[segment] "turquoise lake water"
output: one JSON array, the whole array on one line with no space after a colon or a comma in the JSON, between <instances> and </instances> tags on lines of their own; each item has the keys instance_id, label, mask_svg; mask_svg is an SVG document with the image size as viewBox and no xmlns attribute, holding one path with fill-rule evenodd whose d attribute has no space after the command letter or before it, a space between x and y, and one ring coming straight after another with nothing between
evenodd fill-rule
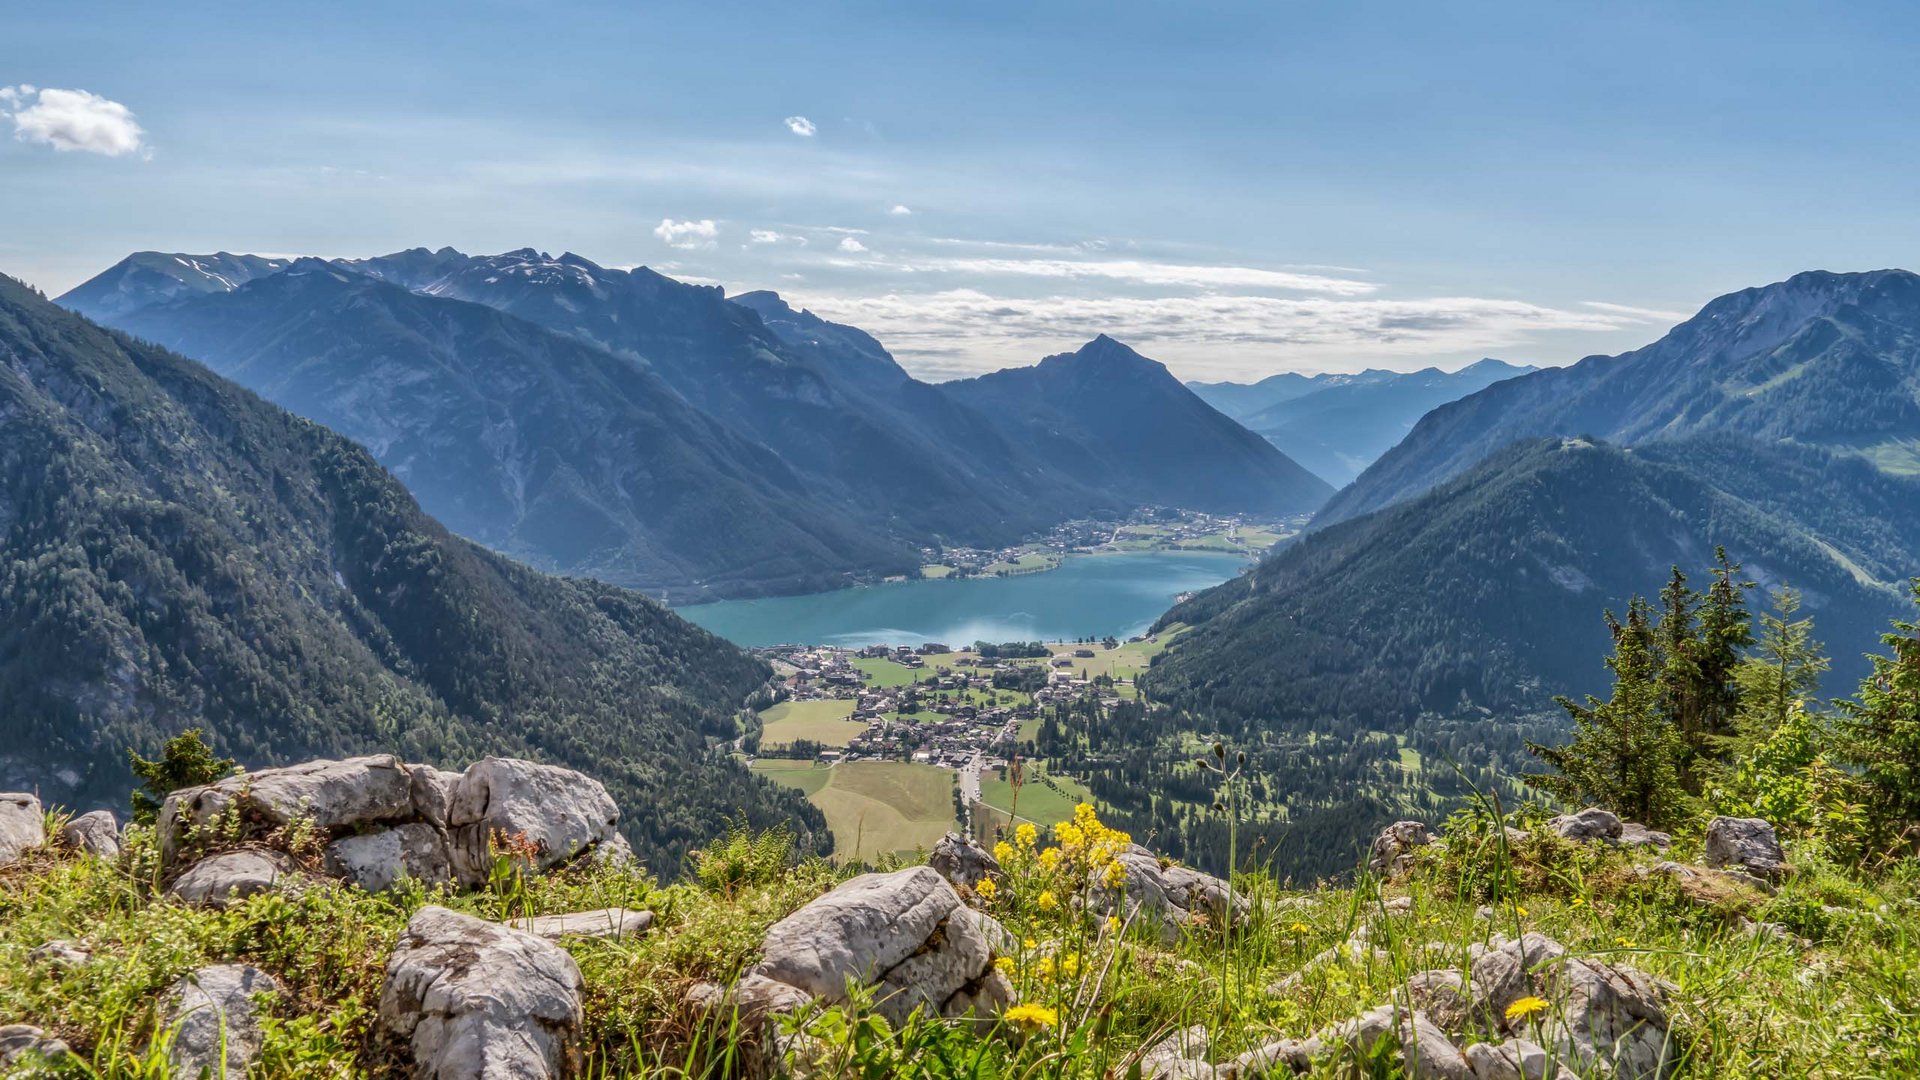
<instances>
[{"instance_id":1,"label":"turquoise lake water","mask_svg":"<svg viewBox=\"0 0 1920 1080\"><path fill-rule=\"evenodd\" d=\"M801 596L725 601L676 608L679 615L739 645L749 647L787 643L860 647L872 644L911 645L938 641L959 647L976 641L1053 640L1112 635L1123 638L1142 632L1170 607L1177 595L1227 581L1249 563L1243 556L1227 553L1153 551L1067 558L1056 570L1013 577L897 582Z\"/></svg>"}]
</instances>

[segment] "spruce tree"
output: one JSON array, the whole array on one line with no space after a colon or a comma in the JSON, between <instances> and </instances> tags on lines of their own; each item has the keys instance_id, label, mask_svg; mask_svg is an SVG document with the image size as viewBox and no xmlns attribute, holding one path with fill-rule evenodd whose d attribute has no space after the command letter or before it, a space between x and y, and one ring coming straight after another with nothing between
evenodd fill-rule
<instances>
[{"instance_id":1,"label":"spruce tree","mask_svg":"<svg viewBox=\"0 0 1920 1080\"><path fill-rule=\"evenodd\" d=\"M1686 814L1688 799L1681 783L1680 762L1684 746L1679 731L1662 709L1670 688L1651 606L1638 595L1631 600L1624 623L1607 613L1615 650L1606 662L1615 679L1611 696L1606 702L1590 696L1584 705L1564 697L1557 699L1573 720L1575 730L1572 742L1556 748L1528 742L1528 750L1557 771L1525 777L1527 783L1571 803L1594 803L1654 827L1670 826Z\"/></svg>"},{"instance_id":2,"label":"spruce tree","mask_svg":"<svg viewBox=\"0 0 1920 1080\"><path fill-rule=\"evenodd\" d=\"M1802 605L1799 591L1784 586L1771 593L1772 609L1759 615L1760 630L1752 652L1739 661L1734 673L1738 701L1730 733L1713 741L1717 754L1736 768L1789 720L1795 708L1813 697L1830 663L1820 642L1814 639L1812 618L1796 618Z\"/></svg>"},{"instance_id":3,"label":"spruce tree","mask_svg":"<svg viewBox=\"0 0 1920 1080\"><path fill-rule=\"evenodd\" d=\"M1920 622L1897 620L1882 638L1891 655L1871 655L1872 670L1861 684L1856 699L1839 702L1846 758L1857 768L1870 793L1870 823L1882 850L1920 823ZM1920 577L1909 582L1913 599L1920 605Z\"/></svg>"}]
</instances>

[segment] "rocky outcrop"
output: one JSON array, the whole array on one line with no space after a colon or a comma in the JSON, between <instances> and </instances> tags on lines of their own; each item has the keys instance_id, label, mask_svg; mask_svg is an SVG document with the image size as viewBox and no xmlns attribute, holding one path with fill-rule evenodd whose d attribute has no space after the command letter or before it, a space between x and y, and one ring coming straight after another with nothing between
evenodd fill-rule
<instances>
[{"instance_id":1,"label":"rocky outcrop","mask_svg":"<svg viewBox=\"0 0 1920 1080\"><path fill-rule=\"evenodd\" d=\"M508 925L523 932L554 941L575 937L628 938L643 936L654 925L655 917L651 911L622 908L606 908L582 912L545 915L512 920Z\"/></svg>"},{"instance_id":2,"label":"rocky outcrop","mask_svg":"<svg viewBox=\"0 0 1920 1080\"><path fill-rule=\"evenodd\" d=\"M96 810L73 818L65 823L58 832L57 841L61 847L84 852L111 860L118 858L121 850L119 826L113 814L106 810Z\"/></svg>"},{"instance_id":3,"label":"rocky outcrop","mask_svg":"<svg viewBox=\"0 0 1920 1080\"><path fill-rule=\"evenodd\" d=\"M39 1065L58 1066L66 1063L72 1051L64 1041L47 1035L42 1028L26 1024L0 1025L0 1066L26 1068Z\"/></svg>"},{"instance_id":4,"label":"rocky outcrop","mask_svg":"<svg viewBox=\"0 0 1920 1080\"><path fill-rule=\"evenodd\" d=\"M1649 829L1641 824L1622 821L1616 814L1599 807L1589 807L1574 814L1557 816L1549 821L1548 827L1562 838L1584 842L1601 842L1615 847L1630 848L1646 847L1664 850L1671 846L1672 838L1667 833Z\"/></svg>"},{"instance_id":5,"label":"rocky outcrop","mask_svg":"<svg viewBox=\"0 0 1920 1080\"><path fill-rule=\"evenodd\" d=\"M1705 842L1704 861L1708 867L1739 869L1769 882L1779 881L1786 873L1786 863L1774 827L1763 819L1725 817L1713 818L1708 827Z\"/></svg>"},{"instance_id":6,"label":"rocky outcrop","mask_svg":"<svg viewBox=\"0 0 1920 1080\"><path fill-rule=\"evenodd\" d=\"M1229 893L1227 881L1182 865L1163 865L1159 857L1144 847L1132 845L1114 858L1126 874L1120 888L1108 888L1096 878L1089 893L1095 911L1128 919L1135 925L1157 926L1164 941L1176 941L1183 930L1202 916L1218 925L1230 919L1237 924L1246 917L1251 907L1245 895L1233 895L1229 917Z\"/></svg>"},{"instance_id":7,"label":"rocky outcrop","mask_svg":"<svg viewBox=\"0 0 1920 1080\"><path fill-rule=\"evenodd\" d=\"M404 1046L416 1076L425 1080L496 1080L576 1076L581 1066L580 1039L584 1022L581 973L572 958L557 946L534 935L430 905L411 918L388 960L378 1016L380 1030Z\"/></svg>"},{"instance_id":8,"label":"rocky outcrop","mask_svg":"<svg viewBox=\"0 0 1920 1080\"><path fill-rule=\"evenodd\" d=\"M849 880L771 926L763 943L764 958L751 973L796 989L811 997L834 1005L850 1002L849 986L871 988L876 1010L897 1024L917 1009L942 1017L994 1018L1011 999L1011 986L993 965L995 937L1005 932L989 917L967 908L950 884L930 868L922 866L885 874L866 874Z\"/></svg>"},{"instance_id":9,"label":"rocky outcrop","mask_svg":"<svg viewBox=\"0 0 1920 1080\"><path fill-rule=\"evenodd\" d=\"M1416 850L1433 842L1435 836L1423 822L1407 820L1395 823L1382 830L1373 843L1368 866L1372 873L1381 878L1391 880L1405 875L1412 867Z\"/></svg>"},{"instance_id":10,"label":"rocky outcrop","mask_svg":"<svg viewBox=\"0 0 1920 1080\"><path fill-rule=\"evenodd\" d=\"M277 852L258 850L235 850L208 857L193 864L168 887L169 894L183 902L195 906L221 909L254 895L276 889L294 879L291 860Z\"/></svg>"},{"instance_id":11,"label":"rocky outcrop","mask_svg":"<svg viewBox=\"0 0 1920 1080\"><path fill-rule=\"evenodd\" d=\"M167 1038L167 1058L177 1076L244 1076L261 1049L263 1037L257 1014L257 997L279 993L279 983L265 972L247 965L229 964L201 968L173 985L164 995L162 1028Z\"/></svg>"},{"instance_id":12,"label":"rocky outcrop","mask_svg":"<svg viewBox=\"0 0 1920 1080\"><path fill-rule=\"evenodd\" d=\"M1002 868L992 853L968 836L955 832L948 832L936 843L930 853L927 865L956 887L971 889L982 880L989 879L1002 880L1004 876Z\"/></svg>"},{"instance_id":13,"label":"rocky outcrop","mask_svg":"<svg viewBox=\"0 0 1920 1080\"><path fill-rule=\"evenodd\" d=\"M19 860L27 851L43 846L46 840L44 812L37 796L25 793L0 793L0 866L9 865Z\"/></svg>"},{"instance_id":14,"label":"rocky outcrop","mask_svg":"<svg viewBox=\"0 0 1920 1080\"><path fill-rule=\"evenodd\" d=\"M1634 969L1569 954L1558 942L1532 932L1515 941L1500 941L1492 947L1475 945L1471 968L1474 1017L1494 1033L1523 1037L1548 1049L1582 1075L1603 1071L1616 1080L1654 1080L1668 1072L1671 1051L1668 1020L1663 1003L1671 988ZM1549 1004L1543 1011L1510 1020L1506 1010L1525 997L1539 997Z\"/></svg>"},{"instance_id":15,"label":"rocky outcrop","mask_svg":"<svg viewBox=\"0 0 1920 1080\"><path fill-rule=\"evenodd\" d=\"M1501 1043L1483 1042L1468 1046L1464 1055L1476 1080L1579 1080L1574 1074L1566 1069L1545 1049L1524 1039L1514 1038Z\"/></svg>"},{"instance_id":16,"label":"rocky outcrop","mask_svg":"<svg viewBox=\"0 0 1920 1080\"><path fill-rule=\"evenodd\" d=\"M192 862L211 833L223 844L241 843L258 848L284 842L293 823L317 832L325 844L321 865L324 873L377 893L403 880L478 887L487 881L494 857L494 841L500 837L537 872L586 856L630 861L632 853L617 831L618 811L603 784L573 770L515 759L487 758L458 773L403 762L389 754L337 760L323 760L230 777L213 784L173 792L158 815L163 864L171 871Z\"/></svg>"}]
</instances>

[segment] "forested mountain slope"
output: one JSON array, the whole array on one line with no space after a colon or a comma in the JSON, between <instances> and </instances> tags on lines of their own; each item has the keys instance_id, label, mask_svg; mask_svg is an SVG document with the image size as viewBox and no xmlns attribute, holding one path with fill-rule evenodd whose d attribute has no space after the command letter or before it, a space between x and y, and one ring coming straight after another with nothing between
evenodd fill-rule
<instances>
[{"instance_id":1,"label":"forested mountain slope","mask_svg":"<svg viewBox=\"0 0 1920 1080\"><path fill-rule=\"evenodd\" d=\"M1782 282L1722 296L1648 347L1616 356L1590 357L1570 367L1545 370L1508 380L1428 413L1405 438L1323 508L1319 522L1329 525L1407 499L1462 473L1519 438L1588 435L1625 445L1713 432L1731 432L1769 441L1786 440L1861 456L1898 472L1920 472L1920 278L1904 270L1863 273L1805 272Z\"/></svg>"},{"instance_id":2,"label":"forested mountain slope","mask_svg":"<svg viewBox=\"0 0 1920 1080\"><path fill-rule=\"evenodd\" d=\"M488 753L514 753L591 769L609 783L637 852L665 872L726 813L824 824L799 798L762 783L709 750L709 738L733 734L732 708L767 675L763 665L639 595L596 583L549 578L449 535L359 446L271 405L179 356L107 331L0 277L0 681L1 787L35 789L65 805L119 804L131 786L126 748L151 752L182 727L204 726L218 750L257 763L389 749L417 760L463 763Z\"/></svg>"},{"instance_id":3,"label":"forested mountain slope","mask_svg":"<svg viewBox=\"0 0 1920 1080\"><path fill-rule=\"evenodd\" d=\"M1624 449L1576 439L1536 440L1516 445L1422 497L1308 535L1241 577L1199 595L1162 619L1196 624L1150 672L1154 697L1236 728L1275 727L1343 731L1407 725L1418 716L1551 714L1551 696L1597 690L1606 675L1594 658L1605 653L1606 633L1598 612L1659 589L1672 565L1703 574L1720 544L1754 581L1800 588L1843 674L1850 674L1900 602L1902 581L1920 567L1920 480L1888 476L1856 458L1726 436Z\"/></svg>"},{"instance_id":4,"label":"forested mountain slope","mask_svg":"<svg viewBox=\"0 0 1920 1080\"><path fill-rule=\"evenodd\" d=\"M1075 352L1050 356L1031 368L1015 368L941 385L958 399L993 419L1012 440L1030 443L1041 456L1087 482L1122 482L1137 500L1216 512L1303 513L1317 508L1331 492L1330 486L1200 399L1160 365L1104 334Z\"/></svg>"},{"instance_id":5,"label":"forested mountain slope","mask_svg":"<svg viewBox=\"0 0 1920 1080\"><path fill-rule=\"evenodd\" d=\"M220 292L198 294L133 310L117 319L121 329L194 357L249 388L370 448L436 518L457 532L538 567L661 592L678 600L766 591L809 591L844 585L863 572L905 572L918 564L917 552L881 537L820 497L773 452L694 409L654 371L479 304L422 294L318 260L303 260L290 269Z\"/></svg>"}]
</instances>

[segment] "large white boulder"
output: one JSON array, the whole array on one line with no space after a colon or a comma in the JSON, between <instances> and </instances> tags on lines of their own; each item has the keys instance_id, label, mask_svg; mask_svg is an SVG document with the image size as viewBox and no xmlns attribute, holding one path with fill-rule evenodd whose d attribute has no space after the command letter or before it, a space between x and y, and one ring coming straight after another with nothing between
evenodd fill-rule
<instances>
[{"instance_id":1,"label":"large white boulder","mask_svg":"<svg viewBox=\"0 0 1920 1080\"><path fill-rule=\"evenodd\" d=\"M356 885L368 892L385 892L404 879L412 879L430 887L453 880L448 843L445 835L431 825L415 822L376 832L351 835L333 841L324 850L324 864L328 874Z\"/></svg>"},{"instance_id":2,"label":"large white boulder","mask_svg":"<svg viewBox=\"0 0 1920 1080\"><path fill-rule=\"evenodd\" d=\"M983 879L1000 879L1004 877L1002 869L994 855L970 837L957 832L949 832L936 842L929 855L927 864L954 885L971 889Z\"/></svg>"},{"instance_id":3,"label":"large white boulder","mask_svg":"<svg viewBox=\"0 0 1920 1080\"><path fill-rule=\"evenodd\" d=\"M957 1017L971 1012L981 1019L994 1017L1011 1000L1011 988L994 965L994 939L1005 932L991 918L968 909L952 886L932 869L922 866L884 874L868 874L853 878L771 926L763 944L764 959L752 972L833 1004L849 1003L851 986L871 987L878 1012L897 1024L918 1008L936 1016Z\"/></svg>"},{"instance_id":4,"label":"large white boulder","mask_svg":"<svg viewBox=\"0 0 1920 1080\"><path fill-rule=\"evenodd\" d=\"M1742 869L1766 881L1778 881L1784 874L1787 866L1773 825L1762 819L1726 817L1715 817L1709 824L1706 836L1704 858L1708 867Z\"/></svg>"},{"instance_id":5,"label":"large white boulder","mask_svg":"<svg viewBox=\"0 0 1920 1080\"><path fill-rule=\"evenodd\" d=\"M541 871L572 860L596 846L617 839L618 808L602 783L573 770L518 759L488 758L472 764L451 788L447 817L454 875L469 886L484 883L490 866L489 841L497 833L528 844L534 850L533 868Z\"/></svg>"},{"instance_id":6,"label":"large white boulder","mask_svg":"<svg viewBox=\"0 0 1920 1080\"><path fill-rule=\"evenodd\" d=\"M388 959L378 1019L381 1030L408 1046L415 1076L424 1080L520 1080L576 1076L581 1066L580 1042L583 1022L582 977L574 960L556 945L533 935L436 906L427 906L410 920Z\"/></svg>"},{"instance_id":7,"label":"large white boulder","mask_svg":"<svg viewBox=\"0 0 1920 1080\"><path fill-rule=\"evenodd\" d=\"M1477 1016L1494 1031L1525 1038L1547 1049L1581 1075L1602 1072L1618 1080L1657 1080L1672 1067L1668 1020L1663 1003L1670 988L1637 970L1568 954L1563 946L1542 934L1530 933L1515 941L1504 941L1491 948L1476 946L1470 980ZM1531 996L1546 1000L1549 1008L1516 1021L1507 1021L1505 1011L1518 999Z\"/></svg>"},{"instance_id":8,"label":"large white boulder","mask_svg":"<svg viewBox=\"0 0 1920 1080\"><path fill-rule=\"evenodd\" d=\"M1096 876L1090 899L1095 910L1133 920L1136 925L1157 926L1164 940L1171 942L1200 915L1218 925L1228 918L1228 886L1225 880L1185 866L1164 865L1156 854L1136 844L1115 856L1126 877L1119 889L1107 888ZM1243 920L1250 910L1250 903L1244 895L1232 896L1232 921Z\"/></svg>"},{"instance_id":9,"label":"large white boulder","mask_svg":"<svg viewBox=\"0 0 1920 1080\"><path fill-rule=\"evenodd\" d=\"M278 852L245 849L227 852L200 860L192 865L173 882L168 890L171 895L189 905L221 909L254 895L281 887L294 877L290 861Z\"/></svg>"},{"instance_id":10,"label":"large white boulder","mask_svg":"<svg viewBox=\"0 0 1920 1080\"><path fill-rule=\"evenodd\" d=\"M262 1048L263 1035L257 1016L256 997L277 993L281 987L271 975L249 965L229 964L204 967L175 983L163 997L163 1029L168 1035L167 1058L177 1076L243 1077Z\"/></svg>"},{"instance_id":11,"label":"large white boulder","mask_svg":"<svg viewBox=\"0 0 1920 1080\"><path fill-rule=\"evenodd\" d=\"M158 817L163 862L171 862L181 851L190 831L236 810L248 829L269 829L300 819L327 833L407 819L413 816L413 776L408 766L392 755L376 755L339 760L320 760L229 777L209 785L184 789L168 794Z\"/></svg>"},{"instance_id":12,"label":"large white boulder","mask_svg":"<svg viewBox=\"0 0 1920 1080\"><path fill-rule=\"evenodd\" d=\"M121 850L119 826L111 811L97 810L72 818L61 827L58 837L61 846L95 855L110 860L118 858Z\"/></svg>"},{"instance_id":13,"label":"large white boulder","mask_svg":"<svg viewBox=\"0 0 1920 1080\"><path fill-rule=\"evenodd\" d=\"M45 816L37 796L26 793L0 793L0 867L17 861L27 851L44 845L46 840Z\"/></svg>"}]
</instances>

